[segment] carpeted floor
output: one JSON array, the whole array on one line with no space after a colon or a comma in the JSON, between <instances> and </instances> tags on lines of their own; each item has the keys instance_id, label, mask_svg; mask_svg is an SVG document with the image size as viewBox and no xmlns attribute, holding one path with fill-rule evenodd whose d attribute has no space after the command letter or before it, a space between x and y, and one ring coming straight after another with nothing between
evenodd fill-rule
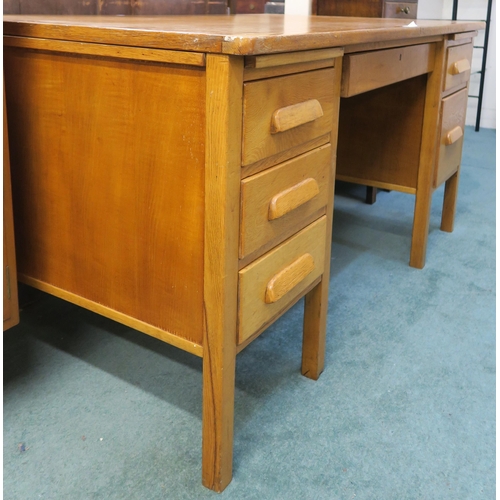
<instances>
[{"instance_id":1,"label":"carpeted floor","mask_svg":"<svg viewBox=\"0 0 500 500\"><path fill-rule=\"evenodd\" d=\"M495 131L484 129L477 133L467 128L455 231L451 234L439 231L442 189L434 194L426 267L418 271L408 266L414 197L406 194L380 192L375 206L363 204L364 188L339 184L336 195L326 367L317 383L300 376L302 303L298 304L237 357L233 482L220 496L201 487L201 360L126 327L48 295L26 288L22 289L21 324L4 334L4 496L5 500L58 499L179 499L394 500L414 499L431 500L493 499L495 488Z\"/></svg>"}]
</instances>

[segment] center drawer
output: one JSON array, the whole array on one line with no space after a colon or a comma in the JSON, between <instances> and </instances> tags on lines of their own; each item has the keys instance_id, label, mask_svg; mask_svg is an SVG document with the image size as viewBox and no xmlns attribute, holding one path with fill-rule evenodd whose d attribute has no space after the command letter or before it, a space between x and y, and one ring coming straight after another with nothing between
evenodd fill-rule
<instances>
[{"instance_id":1,"label":"center drawer","mask_svg":"<svg viewBox=\"0 0 500 500\"><path fill-rule=\"evenodd\" d=\"M435 44L429 43L402 47L349 54L344 55L341 93L341 97L349 97L431 72L434 68L435 54Z\"/></svg>"},{"instance_id":2,"label":"center drawer","mask_svg":"<svg viewBox=\"0 0 500 500\"><path fill-rule=\"evenodd\" d=\"M335 71L341 71L337 68L324 69L245 83L243 99L243 126L242 165L246 166L330 133L332 129L334 110Z\"/></svg>"},{"instance_id":3,"label":"center drawer","mask_svg":"<svg viewBox=\"0 0 500 500\"><path fill-rule=\"evenodd\" d=\"M241 186L240 260L262 249L260 253L284 240L324 213L328 201L329 185L333 182L331 144L326 145L243 180Z\"/></svg>"},{"instance_id":4,"label":"center drawer","mask_svg":"<svg viewBox=\"0 0 500 500\"><path fill-rule=\"evenodd\" d=\"M319 219L277 247L242 269L239 273L238 296L238 345L265 327L302 296L315 281L322 275L324 270L326 242L326 215Z\"/></svg>"}]
</instances>

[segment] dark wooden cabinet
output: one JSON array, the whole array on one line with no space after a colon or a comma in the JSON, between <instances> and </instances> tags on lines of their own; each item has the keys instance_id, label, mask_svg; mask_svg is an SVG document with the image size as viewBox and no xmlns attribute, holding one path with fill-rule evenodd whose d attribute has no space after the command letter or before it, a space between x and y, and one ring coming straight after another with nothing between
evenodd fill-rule
<instances>
[{"instance_id":1,"label":"dark wooden cabinet","mask_svg":"<svg viewBox=\"0 0 500 500\"><path fill-rule=\"evenodd\" d=\"M63 15L182 15L227 14L227 0L4 0L3 9L4 14L40 14Z\"/></svg>"},{"instance_id":2,"label":"dark wooden cabinet","mask_svg":"<svg viewBox=\"0 0 500 500\"><path fill-rule=\"evenodd\" d=\"M417 15L418 0L406 0L401 2L385 0L316 0L316 9L313 5L313 11L318 15L341 16L364 17L408 18L409 19L416 19Z\"/></svg>"},{"instance_id":3,"label":"dark wooden cabinet","mask_svg":"<svg viewBox=\"0 0 500 500\"><path fill-rule=\"evenodd\" d=\"M63 15L195 15L216 14L223 15L227 13L230 6L232 14L249 14L264 13L267 0L4 0L3 7L3 14L40 14Z\"/></svg>"},{"instance_id":4,"label":"dark wooden cabinet","mask_svg":"<svg viewBox=\"0 0 500 500\"><path fill-rule=\"evenodd\" d=\"M231 5L232 3L232 9L236 14L259 13L264 13L267 0L232 0Z\"/></svg>"},{"instance_id":5,"label":"dark wooden cabinet","mask_svg":"<svg viewBox=\"0 0 500 500\"><path fill-rule=\"evenodd\" d=\"M4 0L3 5L3 14L49 14L88 15L94 15L98 13L98 0L13 0Z\"/></svg>"}]
</instances>

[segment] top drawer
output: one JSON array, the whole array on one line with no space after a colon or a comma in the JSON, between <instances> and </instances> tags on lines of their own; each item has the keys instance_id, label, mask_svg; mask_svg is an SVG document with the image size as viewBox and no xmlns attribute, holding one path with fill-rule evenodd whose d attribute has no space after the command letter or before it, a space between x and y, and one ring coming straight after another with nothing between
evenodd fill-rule
<instances>
[{"instance_id":1,"label":"top drawer","mask_svg":"<svg viewBox=\"0 0 500 500\"><path fill-rule=\"evenodd\" d=\"M251 82L244 84L243 107L243 128L242 165L246 166L331 132L334 112L334 94L335 80L334 75L338 68L329 68L320 70Z\"/></svg>"},{"instance_id":2,"label":"top drawer","mask_svg":"<svg viewBox=\"0 0 500 500\"><path fill-rule=\"evenodd\" d=\"M472 42L467 44L449 47L447 53L447 68L446 77L444 85L444 91L454 87L466 85L470 76L473 46Z\"/></svg>"}]
</instances>

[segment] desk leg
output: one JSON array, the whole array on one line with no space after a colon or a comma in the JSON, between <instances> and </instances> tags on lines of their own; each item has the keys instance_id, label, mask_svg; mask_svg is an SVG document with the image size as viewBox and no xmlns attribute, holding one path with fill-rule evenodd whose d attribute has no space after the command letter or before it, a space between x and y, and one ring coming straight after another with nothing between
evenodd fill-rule
<instances>
[{"instance_id":1,"label":"desk leg","mask_svg":"<svg viewBox=\"0 0 500 500\"><path fill-rule=\"evenodd\" d=\"M410 266L420 269L424 267L425 263L427 243L429 229L430 213L431 209L432 193L430 186L425 186L418 190L416 196L412 237L410 257Z\"/></svg>"},{"instance_id":2,"label":"desk leg","mask_svg":"<svg viewBox=\"0 0 500 500\"><path fill-rule=\"evenodd\" d=\"M365 203L368 204L372 205L376 202L377 192L377 188L372 186L366 186L366 194Z\"/></svg>"},{"instance_id":3,"label":"desk leg","mask_svg":"<svg viewBox=\"0 0 500 500\"><path fill-rule=\"evenodd\" d=\"M240 196L243 68L243 58L209 53L206 59L206 142L205 165L205 216L204 247L204 322L203 345L203 412L202 479L205 486L220 493L228 485L232 477L234 402L236 346L239 218Z\"/></svg>"},{"instance_id":4,"label":"desk leg","mask_svg":"<svg viewBox=\"0 0 500 500\"><path fill-rule=\"evenodd\" d=\"M333 201L335 170L335 163L333 160L332 167L332 177L329 207L327 211L327 227L325 257L324 272L321 282L305 295L305 302L303 332L302 363L301 371L302 375L314 380L318 379L324 368L326 341L326 333L329 289L330 273L333 209Z\"/></svg>"},{"instance_id":5,"label":"desk leg","mask_svg":"<svg viewBox=\"0 0 500 500\"><path fill-rule=\"evenodd\" d=\"M439 117L442 83L445 73L445 57L446 51L445 42L435 43L435 65L433 70L428 76L427 81L421 144L414 217L410 258L410 266L421 269L425 266L425 262L430 216L433 187L433 178L438 144L439 128Z\"/></svg>"},{"instance_id":6,"label":"desk leg","mask_svg":"<svg viewBox=\"0 0 500 500\"><path fill-rule=\"evenodd\" d=\"M441 231L452 232L454 227L454 223L458 190L459 171L458 171L446 181L445 186L441 225Z\"/></svg>"},{"instance_id":7,"label":"desk leg","mask_svg":"<svg viewBox=\"0 0 500 500\"><path fill-rule=\"evenodd\" d=\"M235 373L235 343L232 349L227 345L225 350L216 345L211 345L209 333L204 338L203 371L203 408L202 471L202 478L204 486L218 492L222 492L232 479L234 403Z\"/></svg>"},{"instance_id":8,"label":"desk leg","mask_svg":"<svg viewBox=\"0 0 500 500\"><path fill-rule=\"evenodd\" d=\"M318 379L324 368L324 364L326 341L326 325L328 301L328 281L329 271L323 278L321 282L305 296L304 324L302 358L302 366L301 373L305 376L314 380Z\"/></svg>"},{"instance_id":9,"label":"desk leg","mask_svg":"<svg viewBox=\"0 0 500 500\"><path fill-rule=\"evenodd\" d=\"M305 296L302 357L301 374L316 381L321 374L324 368L326 341L326 333L330 274L331 252L335 181L338 137L338 121L340 105L340 82L342 71L339 70L343 61L339 57L336 64L339 69L334 82L334 88L338 89L337 96L334 100L334 122L331 137L331 148L332 152L329 189L327 211L327 227L324 272L320 283Z\"/></svg>"}]
</instances>

